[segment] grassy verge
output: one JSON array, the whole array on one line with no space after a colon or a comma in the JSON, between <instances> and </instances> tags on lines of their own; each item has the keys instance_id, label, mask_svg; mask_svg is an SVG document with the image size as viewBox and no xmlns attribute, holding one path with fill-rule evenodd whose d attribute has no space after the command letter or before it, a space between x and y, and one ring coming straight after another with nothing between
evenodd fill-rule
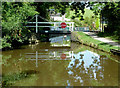
<instances>
[{"instance_id":1,"label":"grassy verge","mask_svg":"<svg viewBox=\"0 0 120 88\"><path fill-rule=\"evenodd\" d=\"M110 52L110 49L118 49L118 47L117 46L113 46L103 42L96 40L91 37L87 35L82 32L73 32L73 34L76 38L77 36L78 41L81 43L85 45L87 45L94 48L101 50L101 51Z\"/></svg>"}]
</instances>

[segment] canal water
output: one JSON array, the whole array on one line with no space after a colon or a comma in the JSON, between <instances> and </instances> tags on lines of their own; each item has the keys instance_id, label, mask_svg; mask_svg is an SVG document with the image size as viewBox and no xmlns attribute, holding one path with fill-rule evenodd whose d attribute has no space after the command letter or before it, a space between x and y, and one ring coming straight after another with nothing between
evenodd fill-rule
<instances>
[{"instance_id":1,"label":"canal water","mask_svg":"<svg viewBox=\"0 0 120 88\"><path fill-rule=\"evenodd\" d=\"M16 49L8 51L3 51L2 54L2 59L3 61L2 66L3 82L3 86L118 86L118 60L120 57L110 54L91 48L87 46L81 45L77 43L69 42L71 41L67 40L66 39L67 43L61 45L60 41L59 44L54 44L50 42L40 42L37 44L27 45L23 46L19 49Z\"/></svg>"}]
</instances>

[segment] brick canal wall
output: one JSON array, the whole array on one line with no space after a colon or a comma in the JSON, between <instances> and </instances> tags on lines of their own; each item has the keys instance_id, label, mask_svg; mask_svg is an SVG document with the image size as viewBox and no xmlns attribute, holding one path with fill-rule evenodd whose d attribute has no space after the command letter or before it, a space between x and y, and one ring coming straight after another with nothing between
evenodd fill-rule
<instances>
[{"instance_id":1,"label":"brick canal wall","mask_svg":"<svg viewBox=\"0 0 120 88\"><path fill-rule=\"evenodd\" d=\"M77 34L76 36L76 32L72 32L71 35L71 41L73 42L77 42L81 43L80 40L79 41Z\"/></svg>"},{"instance_id":2,"label":"brick canal wall","mask_svg":"<svg viewBox=\"0 0 120 88\"><path fill-rule=\"evenodd\" d=\"M104 50L98 48L100 47L98 45L93 43L89 43L88 41L84 41L79 37L81 37L78 33L74 31L74 32L71 33L71 42L76 42L84 45L89 46L93 48L101 50L102 51Z\"/></svg>"}]
</instances>

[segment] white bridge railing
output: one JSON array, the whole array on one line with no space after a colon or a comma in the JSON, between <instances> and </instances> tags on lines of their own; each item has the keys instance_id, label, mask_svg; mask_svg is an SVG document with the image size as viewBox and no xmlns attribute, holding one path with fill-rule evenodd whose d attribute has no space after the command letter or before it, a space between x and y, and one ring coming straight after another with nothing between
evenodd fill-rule
<instances>
[{"instance_id":1,"label":"white bridge railing","mask_svg":"<svg viewBox=\"0 0 120 88\"><path fill-rule=\"evenodd\" d=\"M38 15L36 15L36 22L28 22L26 23L33 24L37 24L35 26L25 26L28 27L35 27L36 29L36 33L38 33L38 27L48 27L53 28L58 30L62 30L58 27L62 27L59 25L63 22L38 22ZM74 24L74 22L65 22L67 25L67 27L69 31L73 31L74 29L73 30ZM54 26L40 26L38 24L50 24ZM63 30L65 29L64 27Z\"/></svg>"},{"instance_id":2,"label":"white bridge railing","mask_svg":"<svg viewBox=\"0 0 120 88\"><path fill-rule=\"evenodd\" d=\"M74 27L74 31L89 31L89 27Z\"/></svg>"},{"instance_id":3,"label":"white bridge railing","mask_svg":"<svg viewBox=\"0 0 120 88\"><path fill-rule=\"evenodd\" d=\"M74 54L73 51L70 51L65 53L66 54L66 58L64 59L61 58L61 56L60 56L62 53L59 53L60 55L59 56L57 52L54 51L54 52L52 52L48 54L48 53L45 54L45 53L38 53L38 51L36 51L36 53L26 53L26 55L25 55L26 58L29 58L27 60L32 60L32 61L36 61L36 67L38 67L38 60L71 60L74 59L74 56L73 57ZM43 58L47 58L47 59L43 59ZM59 58L59 59L58 59ZM60 58L61 58L61 59Z\"/></svg>"}]
</instances>

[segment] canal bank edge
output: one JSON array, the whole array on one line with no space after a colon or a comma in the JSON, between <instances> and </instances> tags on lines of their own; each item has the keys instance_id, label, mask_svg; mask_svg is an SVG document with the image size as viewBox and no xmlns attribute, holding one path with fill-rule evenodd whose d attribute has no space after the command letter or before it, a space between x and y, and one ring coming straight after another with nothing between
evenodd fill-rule
<instances>
[{"instance_id":1,"label":"canal bank edge","mask_svg":"<svg viewBox=\"0 0 120 88\"><path fill-rule=\"evenodd\" d=\"M71 35L71 41L73 42L77 42L84 45L89 46L96 49L100 50L104 52L113 53L111 50L115 49L116 50L119 48L115 46L113 46L108 44L94 39L88 35L83 33L84 32L72 32ZM117 54L118 53L114 53L114 54L120 55L119 53Z\"/></svg>"}]
</instances>

